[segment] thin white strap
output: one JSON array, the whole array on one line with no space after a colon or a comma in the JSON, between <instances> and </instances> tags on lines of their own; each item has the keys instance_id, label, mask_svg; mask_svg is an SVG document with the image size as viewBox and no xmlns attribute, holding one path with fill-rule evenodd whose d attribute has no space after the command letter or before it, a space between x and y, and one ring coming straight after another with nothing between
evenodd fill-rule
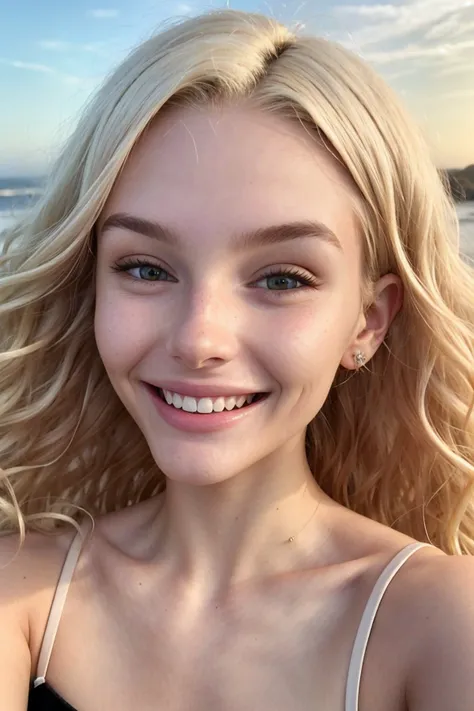
<instances>
[{"instance_id":1,"label":"thin white strap","mask_svg":"<svg viewBox=\"0 0 474 711\"><path fill-rule=\"evenodd\" d=\"M85 537L84 524L81 528L81 532L77 532L71 544L63 564L54 595L44 633L39 656L37 668L37 675L33 683L35 688L46 682L46 675L58 629L69 588L82 548Z\"/></svg>"},{"instance_id":2,"label":"thin white strap","mask_svg":"<svg viewBox=\"0 0 474 711\"><path fill-rule=\"evenodd\" d=\"M377 612L383 597L391 581L402 566L417 550L430 544L414 542L402 549L389 563L382 572L377 581L368 600L361 619L352 650L347 680L345 704L345 711L358 711L359 705L359 696L362 668L369 639Z\"/></svg>"}]
</instances>

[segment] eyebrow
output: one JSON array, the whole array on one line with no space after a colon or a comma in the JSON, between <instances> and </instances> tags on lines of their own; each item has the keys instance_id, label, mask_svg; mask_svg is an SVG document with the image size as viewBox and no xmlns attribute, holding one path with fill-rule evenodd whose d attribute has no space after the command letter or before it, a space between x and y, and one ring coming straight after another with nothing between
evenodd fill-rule
<instances>
[{"instance_id":1,"label":"eyebrow","mask_svg":"<svg viewBox=\"0 0 474 711\"><path fill-rule=\"evenodd\" d=\"M294 240L295 239L312 237L318 239L342 250L341 244L335 233L323 223L315 220L302 220L262 227L239 234L233 240L233 250L239 252L257 246L266 246ZM170 246L179 246L180 242L179 236L176 231L169 227L154 221L126 213L114 213L106 219L100 231L102 234L107 231L116 228L134 232L159 241Z\"/></svg>"}]
</instances>

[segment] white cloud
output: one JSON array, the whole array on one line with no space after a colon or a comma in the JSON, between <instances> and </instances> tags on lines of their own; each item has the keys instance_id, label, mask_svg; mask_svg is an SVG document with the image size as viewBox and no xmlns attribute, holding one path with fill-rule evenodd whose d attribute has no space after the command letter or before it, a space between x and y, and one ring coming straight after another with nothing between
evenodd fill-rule
<instances>
[{"instance_id":1,"label":"white cloud","mask_svg":"<svg viewBox=\"0 0 474 711\"><path fill-rule=\"evenodd\" d=\"M42 49L54 51L64 51L68 50L72 45L68 42L61 41L55 40L40 40L38 43L39 47Z\"/></svg>"},{"instance_id":2,"label":"white cloud","mask_svg":"<svg viewBox=\"0 0 474 711\"><path fill-rule=\"evenodd\" d=\"M354 15L375 20L398 17L399 13L399 7L392 5L383 4L385 5L350 5L338 6L334 9L336 14Z\"/></svg>"},{"instance_id":3,"label":"white cloud","mask_svg":"<svg viewBox=\"0 0 474 711\"><path fill-rule=\"evenodd\" d=\"M470 39L454 43L448 43L431 46L420 44L411 44L398 48L389 50L360 52L367 61L379 64L384 64L404 60L410 60L422 58L458 58L464 51L474 48L474 39Z\"/></svg>"},{"instance_id":4,"label":"white cloud","mask_svg":"<svg viewBox=\"0 0 474 711\"><path fill-rule=\"evenodd\" d=\"M115 18L119 15L119 11L116 9L102 9L97 9L91 10L88 14L96 19L111 19Z\"/></svg>"},{"instance_id":5,"label":"white cloud","mask_svg":"<svg viewBox=\"0 0 474 711\"><path fill-rule=\"evenodd\" d=\"M403 60L430 57L444 57L448 54L448 50L444 46L434 47L427 47L412 45L397 49L375 52L366 52L362 53L364 58L368 61L377 64L384 64Z\"/></svg>"},{"instance_id":6,"label":"white cloud","mask_svg":"<svg viewBox=\"0 0 474 711\"><path fill-rule=\"evenodd\" d=\"M55 52L81 52L92 53L100 56L109 57L110 53L106 42L100 42L100 41L82 44L62 41L58 40L41 40L36 44L43 50Z\"/></svg>"},{"instance_id":7,"label":"white cloud","mask_svg":"<svg viewBox=\"0 0 474 711\"><path fill-rule=\"evenodd\" d=\"M107 49L107 43L103 42L92 42L84 44L78 45L77 44L77 48L85 52L92 53L103 56L109 56L109 52Z\"/></svg>"},{"instance_id":8,"label":"white cloud","mask_svg":"<svg viewBox=\"0 0 474 711\"><path fill-rule=\"evenodd\" d=\"M464 19L462 14L454 13L454 14L438 24L435 25L426 33L425 38L429 40L443 39L447 36L451 38L458 37L462 35L474 33L474 20L467 21Z\"/></svg>"},{"instance_id":9,"label":"white cloud","mask_svg":"<svg viewBox=\"0 0 474 711\"><path fill-rule=\"evenodd\" d=\"M36 72L53 74L56 71L51 67L45 65L37 63L26 62L19 60L9 60L0 58L0 63L9 66L19 69L22 69Z\"/></svg>"},{"instance_id":10,"label":"white cloud","mask_svg":"<svg viewBox=\"0 0 474 711\"><path fill-rule=\"evenodd\" d=\"M474 9L474 0L405 0L400 5L382 4L372 6L366 5L342 5L333 9L337 16L348 15L357 26L350 28L351 36L351 45L361 47L406 37L416 32L436 31L432 28L442 23L449 23L457 28L463 24ZM450 21L451 15L457 15L456 21Z\"/></svg>"},{"instance_id":11,"label":"white cloud","mask_svg":"<svg viewBox=\"0 0 474 711\"><path fill-rule=\"evenodd\" d=\"M19 60L15 60L0 58L0 64L2 64L17 69L51 75L58 78L62 83L70 85L80 85L87 84L90 80L87 78L80 77L62 72L50 66L38 63L26 62Z\"/></svg>"},{"instance_id":12,"label":"white cloud","mask_svg":"<svg viewBox=\"0 0 474 711\"><path fill-rule=\"evenodd\" d=\"M451 36L459 34L460 24L460 14L454 13L445 19L433 25L425 34L425 39L433 40L442 39L447 36L453 37Z\"/></svg>"},{"instance_id":13,"label":"white cloud","mask_svg":"<svg viewBox=\"0 0 474 711\"><path fill-rule=\"evenodd\" d=\"M439 69L439 76L449 76L461 74L468 73L472 75L473 71L473 63L472 59L470 62L456 63L451 65L445 66Z\"/></svg>"},{"instance_id":14,"label":"white cloud","mask_svg":"<svg viewBox=\"0 0 474 711\"><path fill-rule=\"evenodd\" d=\"M439 98L445 99L443 98L456 99L474 99L474 89L463 89L455 90L448 92L442 94Z\"/></svg>"},{"instance_id":15,"label":"white cloud","mask_svg":"<svg viewBox=\"0 0 474 711\"><path fill-rule=\"evenodd\" d=\"M196 0L191 0L188 2L179 2L181 1L173 2L169 7L169 15L186 16L192 16L197 14L201 11L207 7L201 2L196 2ZM209 2L207 9L211 9L213 5Z\"/></svg>"},{"instance_id":16,"label":"white cloud","mask_svg":"<svg viewBox=\"0 0 474 711\"><path fill-rule=\"evenodd\" d=\"M386 73L384 75L388 80L393 81L400 79L400 78L415 74L418 70L418 66L410 66L406 67L394 72Z\"/></svg>"}]
</instances>

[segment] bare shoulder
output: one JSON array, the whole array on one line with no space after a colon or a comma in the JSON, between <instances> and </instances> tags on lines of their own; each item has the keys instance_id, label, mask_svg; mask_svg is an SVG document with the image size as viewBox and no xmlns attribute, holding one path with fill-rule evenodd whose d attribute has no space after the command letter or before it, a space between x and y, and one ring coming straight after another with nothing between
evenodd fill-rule
<instances>
[{"instance_id":1,"label":"bare shoulder","mask_svg":"<svg viewBox=\"0 0 474 711\"><path fill-rule=\"evenodd\" d=\"M404 635L409 660L406 688L408 711L439 711L451 708L461 711L472 709L474 704L474 558L466 556L448 556L441 553L433 554L428 553L415 560L397 587L399 600L397 605L399 632Z\"/></svg>"},{"instance_id":2,"label":"bare shoulder","mask_svg":"<svg viewBox=\"0 0 474 711\"><path fill-rule=\"evenodd\" d=\"M41 624L45 624L51 592L54 587L71 535L66 533L53 537L30 533L19 551L19 536L5 536L0 538L0 685L2 692L2 707L14 711L25 710L32 665L31 648ZM33 616L39 620L40 626L31 625Z\"/></svg>"},{"instance_id":3,"label":"bare shoulder","mask_svg":"<svg viewBox=\"0 0 474 711\"><path fill-rule=\"evenodd\" d=\"M61 568L75 532L72 527L53 535L34 533L27 533L24 543L19 546L19 536L13 535L0 537L0 608L13 619L20 620L22 628L27 632L30 640L35 627L32 623L32 617L42 619L43 601L45 605L45 617L48 613L51 594L55 589Z\"/></svg>"},{"instance_id":4,"label":"bare shoulder","mask_svg":"<svg viewBox=\"0 0 474 711\"><path fill-rule=\"evenodd\" d=\"M406 621L411 625L422 648L429 642L433 642L438 634L442 634L446 642L452 635L456 625L462 626L468 625L474 633L474 560L472 556L449 556L436 549L426 549L418 553L418 559L414 558L399 586L399 597L408 615Z\"/></svg>"},{"instance_id":5,"label":"bare shoulder","mask_svg":"<svg viewBox=\"0 0 474 711\"><path fill-rule=\"evenodd\" d=\"M361 708L384 708L390 695L399 699L399 707L413 711L445 711L452 708L461 711L474 709L474 574L474 558L466 556L450 556L433 546L426 546L415 551L398 570L386 590L376 618L363 669L361 692ZM344 548L350 550L353 558L361 556L367 561L367 584L364 588L365 603L384 568L404 549L415 543L414 539L370 521L352 517L350 531L357 534L350 542L344 529Z\"/></svg>"},{"instance_id":6,"label":"bare shoulder","mask_svg":"<svg viewBox=\"0 0 474 711\"><path fill-rule=\"evenodd\" d=\"M35 591L46 585L50 578L54 577L62 563L75 532L72 527L53 535L34 533L27 533L25 540L21 546L19 536L11 535L0 537L0 594L2 603L12 605L21 608L28 605L28 601Z\"/></svg>"}]
</instances>

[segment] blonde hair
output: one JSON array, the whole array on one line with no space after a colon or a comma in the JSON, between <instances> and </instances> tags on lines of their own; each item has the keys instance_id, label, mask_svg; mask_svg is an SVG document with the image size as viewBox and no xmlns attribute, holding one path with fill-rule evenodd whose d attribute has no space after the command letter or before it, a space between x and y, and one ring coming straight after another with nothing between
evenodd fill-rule
<instances>
[{"instance_id":1,"label":"blonde hair","mask_svg":"<svg viewBox=\"0 0 474 711\"><path fill-rule=\"evenodd\" d=\"M107 198L136 141L163 106L173 103L197 103L251 100L262 108L301 122L343 165L357 192L368 284L387 272L399 273L405 289L404 305L368 370L348 379L346 370L339 372L326 402L307 430L307 458L323 489L340 504L422 540L429 540L451 554L474 553L474 429L472 413L474 390L474 283L472 270L459 256L458 222L446 184L436 170L420 133L389 88L363 61L337 44L317 37L296 35L275 21L260 15L225 10L184 21L142 43L106 81L88 107L52 169L43 197L25 217L4 235L0 288L0 531L42 529L85 510L94 515L119 509L154 495L164 487L164 477L153 460L144 437L112 389L98 354L93 333L94 287L94 226Z\"/></svg>"}]
</instances>

